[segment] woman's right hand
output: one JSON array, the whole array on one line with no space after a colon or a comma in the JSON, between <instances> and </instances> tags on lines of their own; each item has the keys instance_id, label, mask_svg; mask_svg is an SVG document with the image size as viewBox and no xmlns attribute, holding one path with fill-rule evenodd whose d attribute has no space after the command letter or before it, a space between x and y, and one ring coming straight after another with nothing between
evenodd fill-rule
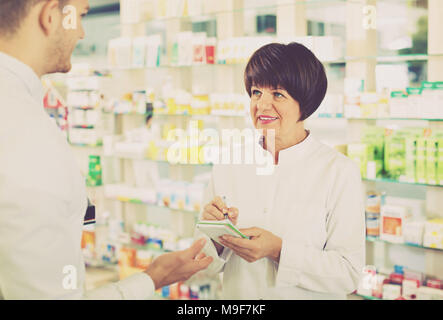
<instances>
[{"instance_id":1,"label":"woman's right hand","mask_svg":"<svg viewBox=\"0 0 443 320\"><path fill-rule=\"evenodd\" d=\"M239 212L237 208L233 207L228 208L221 198L222 197L216 196L213 200L204 207L203 214L202 216L203 220L224 220L224 212L228 213L229 219L236 226Z\"/></svg>"},{"instance_id":2,"label":"woman's right hand","mask_svg":"<svg viewBox=\"0 0 443 320\"><path fill-rule=\"evenodd\" d=\"M234 225L236 225L239 213L238 209L234 207L228 208L221 198L221 197L216 196L211 202L205 205L202 216L202 220L225 220L223 212L227 212L230 220ZM221 255L224 247L220 244L213 240L212 241L217 251L218 255Z\"/></svg>"}]
</instances>

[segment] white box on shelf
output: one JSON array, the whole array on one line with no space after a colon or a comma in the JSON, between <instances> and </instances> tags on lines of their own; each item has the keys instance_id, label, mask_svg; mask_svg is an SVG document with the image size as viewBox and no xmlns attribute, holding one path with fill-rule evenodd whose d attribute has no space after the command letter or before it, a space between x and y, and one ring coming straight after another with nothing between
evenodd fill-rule
<instances>
[{"instance_id":1,"label":"white box on shelf","mask_svg":"<svg viewBox=\"0 0 443 320\"><path fill-rule=\"evenodd\" d=\"M390 300L395 300L401 297L401 285L391 284L384 284L383 287L383 299Z\"/></svg>"},{"instance_id":2,"label":"white box on shelf","mask_svg":"<svg viewBox=\"0 0 443 320\"><path fill-rule=\"evenodd\" d=\"M137 37L133 39L132 45L132 66L135 67L144 67L146 64L146 60L147 50L149 39L148 37Z\"/></svg>"},{"instance_id":3,"label":"white box on shelf","mask_svg":"<svg viewBox=\"0 0 443 320\"><path fill-rule=\"evenodd\" d=\"M443 235L437 235L429 234L425 234L423 240L423 246L425 247L437 249L443 249Z\"/></svg>"},{"instance_id":4,"label":"white box on shelf","mask_svg":"<svg viewBox=\"0 0 443 320\"><path fill-rule=\"evenodd\" d=\"M141 22L142 12L141 6L142 4L142 0L120 0L120 20L122 24L132 24Z\"/></svg>"},{"instance_id":5,"label":"white box on shelf","mask_svg":"<svg viewBox=\"0 0 443 320\"><path fill-rule=\"evenodd\" d=\"M110 40L108 46L108 65L111 67L124 68L128 68L132 66L132 39L128 37L122 37Z\"/></svg>"},{"instance_id":6,"label":"white box on shelf","mask_svg":"<svg viewBox=\"0 0 443 320\"><path fill-rule=\"evenodd\" d=\"M404 242L421 246L423 243L424 223L426 222L422 221L407 221L404 225L403 230Z\"/></svg>"},{"instance_id":7,"label":"white box on shelf","mask_svg":"<svg viewBox=\"0 0 443 320\"><path fill-rule=\"evenodd\" d=\"M423 286L419 288L417 292L417 300L443 300L443 290L438 289L434 288L426 287Z\"/></svg>"},{"instance_id":8,"label":"white box on shelf","mask_svg":"<svg viewBox=\"0 0 443 320\"><path fill-rule=\"evenodd\" d=\"M441 219L436 218L438 219L433 219L426 221L425 226L425 233L428 234L439 235L443 235L443 219L439 218Z\"/></svg>"},{"instance_id":9,"label":"white box on shelf","mask_svg":"<svg viewBox=\"0 0 443 320\"><path fill-rule=\"evenodd\" d=\"M404 206L392 205L384 205L381 207L380 228L380 238L387 241L397 243L404 243L403 228L405 223L411 216L408 208Z\"/></svg>"}]
</instances>

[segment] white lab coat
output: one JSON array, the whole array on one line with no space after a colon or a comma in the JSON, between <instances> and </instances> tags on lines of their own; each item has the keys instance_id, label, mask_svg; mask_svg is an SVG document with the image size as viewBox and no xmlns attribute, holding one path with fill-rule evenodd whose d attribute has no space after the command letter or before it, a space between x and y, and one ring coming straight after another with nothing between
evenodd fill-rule
<instances>
[{"instance_id":1,"label":"white lab coat","mask_svg":"<svg viewBox=\"0 0 443 320\"><path fill-rule=\"evenodd\" d=\"M87 196L84 179L81 175L68 144L58 128L45 112L43 106L43 89L40 80L30 67L11 57L0 52L0 299L147 299L155 292L152 280L143 272L119 282L86 292L84 290L85 268L81 248L81 240L83 221L87 206Z\"/></svg>"},{"instance_id":2,"label":"white lab coat","mask_svg":"<svg viewBox=\"0 0 443 320\"><path fill-rule=\"evenodd\" d=\"M360 173L357 165L340 153L322 144L310 134L303 142L280 152L279 161L272 175L257 175L256 165L218 165L213 168L212 179L206 191L204 203L208 203L215 196L227 196L228 205L239 208L238 228L259 227L267 230L282 238L282 250L279 264L267 258L250 263L225 248L221 256L217 256L214 245L209 241L204 250L208 254L214 257L215 261L206 272L210 274L223 271L223 298L228 299L345 299L347 295L356 289L359 276L363 268L365 259L365 232L364 205ZM197 236L201 236L201 231L196 231Z\"/></svg>"}]
</instances>

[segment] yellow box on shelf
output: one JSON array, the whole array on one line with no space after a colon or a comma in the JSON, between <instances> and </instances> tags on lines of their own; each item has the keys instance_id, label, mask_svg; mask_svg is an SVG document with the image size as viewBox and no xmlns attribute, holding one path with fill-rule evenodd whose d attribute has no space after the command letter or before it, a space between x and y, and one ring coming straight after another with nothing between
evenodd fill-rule
<instances>
[{"instance_id":1,"label":"yellow box on shelf","mask_svg":"<svg viewBox=\"0 0 443 320\"><path fill-rule=\"evenodd\" d=\"M119 196L117 196L117 200L123 202L128 202L131 200L127 197Z\"/></svg>"}]
</instances>

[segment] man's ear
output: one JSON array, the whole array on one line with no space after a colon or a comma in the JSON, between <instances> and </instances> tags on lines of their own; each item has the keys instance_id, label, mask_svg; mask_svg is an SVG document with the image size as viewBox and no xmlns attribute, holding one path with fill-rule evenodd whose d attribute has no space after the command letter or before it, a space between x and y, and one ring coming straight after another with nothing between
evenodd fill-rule
<instances>
[{"instance_id":1,"label":"man's ear","mask_svg":"<svg viewBox=\"0 0 443 320\"><path fill-rule=\"evenodd\" d=\"M62 16L61 11L59 7L59 0L49 0L43 2L39 17L39 22L42 29L44 33L48 36L56 31L55 30L61 27L61 22Z\"/></svg>"}]
</instances>

